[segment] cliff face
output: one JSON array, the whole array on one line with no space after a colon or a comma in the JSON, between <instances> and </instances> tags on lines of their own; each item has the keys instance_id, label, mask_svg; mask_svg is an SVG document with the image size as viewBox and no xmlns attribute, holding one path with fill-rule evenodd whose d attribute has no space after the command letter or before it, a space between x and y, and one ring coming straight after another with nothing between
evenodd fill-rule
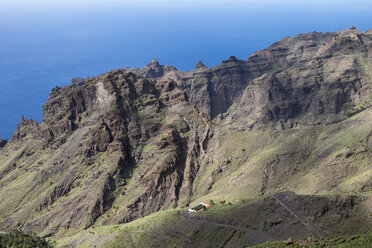
<instances>
[{"instance_id":1,"label":"cliff face","mask_svg":"<svg viewBox=\"0 0 372 248\"><path fill-rule=\"evenodd\" d=\"M245 61L239 60L232 56L221 64L215 67L209 69L199 63L196 66L195 71L183 72L176 70L173 66L170 70L169 66L163 66L156 62L152 62L141 69L128 69L128 70L145 77L157 79L172 79L177 82L178 87L185 91L189 98L189 102L205 115L207 118L212 119L218 115L218 114L226 112L227 110L241 93L250 80L255 76L260 74L256 72L251 72L251 69ZM160 73L151 73L155 71Z\"/></svg>"},{"instance_id":2,"label":"cliff face","mask_svg":"<svg viewBox=\"0 0 372 248\"><path fill-rule=\"evenodd\" d=\"M2 154L17 154L15 158L10 158L2 164L1 191L1 210L2 216L1 227L14 228L21 225L27 230L34 230L46 236L68 228L77 229L89 227L112 206L113 201L123 198L123 205L116 206L117 214L111 221L122 222L131 220L159 210L187 204L191 193L191 185L196 173L200 156L202 139L208 128L197 111L187 103L185 93L177 87L173 81L156 81L142 78L130 73L118 70L87 81L84 85L53 89L47 102L43 107L44 119L41 125L35 121L22 119L9 145L2 149Z\"/></svg>"},{"instance_id":3,"label":"cliff face","mask_svg":"<svg viewBox=\"0 0 372 248\"><path fill-rule=\"evenodd\" d=\"M82 230L94 225L128 222L161 210L186 206L195 201L215 199L239 201L243 198L254 198L281 188L304 194L317 194L323 192L367 192L371 190L369 161L371 157L371 118L366 112L353 116L372 104L371 95L372 59L372 33L351 29L334 33L310 33L284 39L261 51L257 51L245 61L231 57L216 67L208 68L199 61L194 71L182 72L171 66L162 66L155 60L141 69L119 69L94 78L75 80L71 86L53 89L43 108L43 122L22 119L9 143L0 139L0 229L5 230L17 228L36 232L43 236L62 235L69 230ZM322 178L326 173L337 174L334 178ZM311 184L312 180L319 181L315 186ZM299 183L299 178L306 178L304 182Z\"/></svg>"},{"instance_id":4,"label":"cliff face","mask_svg":"<svg viewBox=\"0 0 372 248\"><path fill-rule=\"evenodd\" d=\"M133 69L140 75L152 78L172 78L178 83L179 87L185 91L189 97L189 102L194 105L210 119L228 117L234 120L241 119L245 128L275 122L283 123L285 127L297 125L313 125L318 122L327 123L339 121L346 118L350 111L354 111L352 104L344 107L344 103L351 103L370 102L371 88L371 35L367 32L362 32L353 27L347 30L331 33L320 33L314 32L285 38L275 43L267 49L258 51L252 55L245 61L231 57L214 68L205 68L198 63L195 71L181 72L167 66L162 66L156 63L157 71L163 73L151 74L152 67L147 66L141 69Z\"/></svg>"},{"instance_id":5,"label":"cliff face","mask_svg":"<svg viewBox=\"0 0 372 248\"><path fill-rule=\"evenodd\" d=\"M299 35L293 38L284 39L265 50L256 52L247 60L265 59L273 61L272 67L276 66L275 72L267 72L254 80L245 89L241 98L237 103L236 109L230 110L229 114L233 119L243 115L249 125L261 122L278 121L289 127L296 125L313 125L317 123L331 123L345 119L349 113L353 111L353 106L346 106L345 103L354 103L367 102L369 106L371 99L371 36L355 29L351 29L336 33L314 33ZM252 106L252 102L259 102L258 107L246 110L245 106ZM245 118L252 114L261 118Z\"/></svg>"}]
</instances>

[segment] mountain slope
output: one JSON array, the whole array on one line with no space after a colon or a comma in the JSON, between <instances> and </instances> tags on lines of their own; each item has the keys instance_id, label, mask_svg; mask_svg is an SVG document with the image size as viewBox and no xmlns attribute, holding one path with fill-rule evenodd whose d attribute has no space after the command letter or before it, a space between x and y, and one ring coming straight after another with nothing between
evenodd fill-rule
<instances>
[{"instance_id":1,"label":"mountain slope","mask_svg":"<svg viewBox=\"0 0 372 248\"><path fill-rule=\"evenodd\" d=\"M1 177L1 225L7 229L22 226L27 230L32 230L46 236L68 229L84 229L91 225L117 202L124 202L117 210L116 222L128 221L159 210L177 206L180 200L187 203L199 153L202 152L200 144L207 127L196 110L187 104L184 92L176 88L173 82L157 82L140 78L132 74L118 70L88 81L82 86L74 86L53 90L47 103L43 106L44 120L42 124L23 119L8 146L1 150L2 158ZM143 205L150 206L144 209Z\"/></svg>"},{"instance_id":2,"label":"mountain slope","mask_svg":"<svg viewBox=\"0 0 372 248\"><path fill-rule=\"evenodd\" d=\"M266 49L255 53L245 61L231 57L216 67L206 68L200 61L193 71L182 72L171 66L163 66L154 60L143 68L120 69L61 88L54 88L43 108L43 123L22 118L10 142L0 140L0 230L7 231L17 228L44 236L62 240L71 246L92 244L102 237L93 232L101 227L111 233L116 228L125 232L124 237L119 232L108 236L101 242L114 242L118 238L133 239L126 231L133 221L157 212L161 216L174 212L177 216L171 226L150 224L144 231L157 236L160 229L164 238L178 242L184 238L192 242L193 235L187 235L187 229L192 229L198 239L214 242L208 235L221 235L215 244L234 240L230 245L249 245L269 240L283 239L292 236L305 237L312 234L284 209L278 210L281 206L271 198L277 192L294 192L287 197L294 209L310 219L328 235L365 233L372 229L371 208L372 176L371 159L372 112L368 108L372 103L372 33L359 31L353 27L347 30L331 33L311 33L285 38ZM208 220L199 221L182 216L183 208L201 201L220 204L206 213ZM250 229L245 234L228 229L232 224ZM250 231L257 232L262 239L249 239ZM208 221L225 225L205 228ZM235 211L236 216L230 216L229 211ZM175 208L180 210L161 211Z\"/></svg>"}]
</instances>

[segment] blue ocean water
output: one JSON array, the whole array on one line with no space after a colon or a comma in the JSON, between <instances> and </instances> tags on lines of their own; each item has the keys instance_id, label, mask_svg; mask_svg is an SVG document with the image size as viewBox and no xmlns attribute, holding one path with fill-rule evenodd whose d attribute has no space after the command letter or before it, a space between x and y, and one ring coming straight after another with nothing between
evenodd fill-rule
<instances>
[{"instance_id":1,"label":"blue ocean water","mask_svg":"<svg viewBox=\"0 0 372 248\"><path fill-rule=\"evenodd\" d=\"M100 4L86 1L81 4L49 4L45 2L34 3L18 1L13 5L10 1L0 5L0 138L11 138L22 113L25 117L42 121L41 105L47 101L49 92L53 87L69 85L71 78L95 76L116 68L131 67L142 67L155 58L162 64L174 65L181 70L191 70L198 60L202 60L208 67L216 65L233 54L239 59L245 59L256 50L265 48L274 42L285 37L316 30L323 32L346 29L353 25L364 32L372 27L372 2L365 0L348 1L344 0L336 1L296 1L292 0L282 1L267 0L259 1L179 1L168 2L147 1L116 1L109 4Z\"/></svg>"}]
</instances>

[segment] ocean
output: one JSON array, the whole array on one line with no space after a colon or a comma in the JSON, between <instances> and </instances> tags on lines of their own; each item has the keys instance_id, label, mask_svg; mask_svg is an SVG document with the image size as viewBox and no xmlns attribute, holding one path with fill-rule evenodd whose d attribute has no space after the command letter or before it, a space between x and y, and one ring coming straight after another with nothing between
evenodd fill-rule
<instances>
[{"instance_id":1,"label":"ocean","mask_svg":"<svg viewBox=\"0 0 372 248\"><path fill-rule=\"evenodd\" d=\"M4 1L0 6L0 137L10 139L22 114L26 117L42 121L42 104L47 101L49 93L53 87L69 85L72 78L94 76L117 68L132 67L142 67L155 58L162 64L172 65L181 70L192 70L193 66L200 60L209 67L215 66L232 55L240 59L246 59L257 50L265 48L284 37L312 31L328 32L346 29L353 25L364 32L372 27L372 3L368 1L273 1L179 1L168 2L146 1L116 1L106 4L84 1L80 4L64 2L64 4L41 2L34 3L18 1L13 3Z\"/></svg>"}]
</instances>

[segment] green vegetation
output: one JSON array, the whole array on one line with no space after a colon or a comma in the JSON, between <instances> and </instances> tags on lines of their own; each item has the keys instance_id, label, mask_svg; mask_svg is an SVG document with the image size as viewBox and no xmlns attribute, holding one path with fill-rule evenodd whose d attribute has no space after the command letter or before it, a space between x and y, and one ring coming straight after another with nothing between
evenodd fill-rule
<instances>
[{"instance_id":1,"label":"green vegetation","mask_svg":"<svg viewBox=\"0 0 372 248\"><path fill-rule=\"evenodd\" d=\"M174 226L181 222L185 219L181 213L187 209L170 209L172 210L160 211L136 220L126 224L118 225L104 225L93 227L83 231L71 233L73 235L68 237L67 235L62 239L58 240L57 247L69 247L72 243L77 244L78 247L105 247L109 248L122 247L124 243L128 247L149 247L150 244L153 244L154 240L151 233L155 230L170 226ZM135 245L133 245L133 240L135 241Z\"/></svg>"},{"instance_id":2,"label":"green vegetation","mask_svg":"<svg viewBox=\"0 0 372 248\"><path fill-rule=\"evenodd\" d=\"M99 226L91 228L87 230L74 233L69 237L58 241L58 247L69 247L72 243L78 247L124 247L169 247L196 247L195 243L199 247L219 247L219 245L229 240L230 247L247 247L252 241L246 240L255 235L262 235L261 232L253 230L262 223L262 219L281 218L287 214L287 210L283 208L279 208L271 198L265 198L260 200L254 200L246 199L235 204L217 204L211 207L206 211L198 212L191 214L191 217L186 217L183 213L187 209L176 209L157 212L148 216L141 218L126 224L117 225ZM304 247L328 247L332 248L351 247L370 247L371 243L371 235L357 235L338 238L313 240L296 241L289 245L285 242L281 241L267 243L255 246L255 248ZM306 227L299 225L292 226L291 220L286 218L281 225L282 228L287 230L293 228L293 233L297 233L298 237L306 237L307 230ZM324 218L322 227L329 231L340 226L331 223ZM239 230L234 230L234 228L223 226L225 224L242 228L252 229L253 233ZM346 235L341 229L338 235ZM366 233L366 231L362 231L359 233ZM305 232L301 233L300 229ZM258 241L253 238L254 242Z\"/></svg>"},{"instance_id":3,"label":"green vegetation","mask_svg":"<svg viewBox=\"0 0 372 248\"><path fill-rule=\"evenodd\" d=\"M135 238L136 246L142 247L146 247L146 244L151 244L151 236L147 235L147 230L151 228L152 229L160 227L175 225L180 222L183 218L181 212L185 210L176 209L170 210L157 212L146 217L136 220L125 225L118 226L114 226L118 232L118 236L104 245L104 247L122 247L123 243L125 243L125 240ZM100 227L92 229L95 231L99 231Z\"/></svg>"},{"instance_id":4,"label":"green vegetation","mask_svg":"<svg viewBox=\"0 0 372 248\"><path fill-rule=\"evenodd\" d=\"M345 115L349 117L354 115L362 111L368 107L371 106L372 103L371 100L365 101L367 100L362 100L364 101L354 102L349 102L344 104L342 108L343 111Z\"/></svg>"},{"instance_id":5,"label":"green vegetation","mask_svg":"<svg viewBox=\"0 0 372 248\"><path fill-rule=\"evenodd\" d=\"M34 234L26 234L20 231L16 230L8 234L0 234L0 247L3 248L49 248L53 247L53 245L44 239L39 237Z\"/></svg>"},{"instance_id":6,"label":"green vegetation","mask_svg":"<svg viewBox=\"0 0 372 248\"><path fill-rule=\"evenodd\" d=\"M269 242L262 244L251 247L253 248L282 248L286 247L291 248L299 247L318 248L357 248L366 247L364 248L372 247L372 234L367 235L357 235L338 238L326 239L312 240L289 242L285 242L281 241L275 242Z\"/></svg>"}]
</instances>

